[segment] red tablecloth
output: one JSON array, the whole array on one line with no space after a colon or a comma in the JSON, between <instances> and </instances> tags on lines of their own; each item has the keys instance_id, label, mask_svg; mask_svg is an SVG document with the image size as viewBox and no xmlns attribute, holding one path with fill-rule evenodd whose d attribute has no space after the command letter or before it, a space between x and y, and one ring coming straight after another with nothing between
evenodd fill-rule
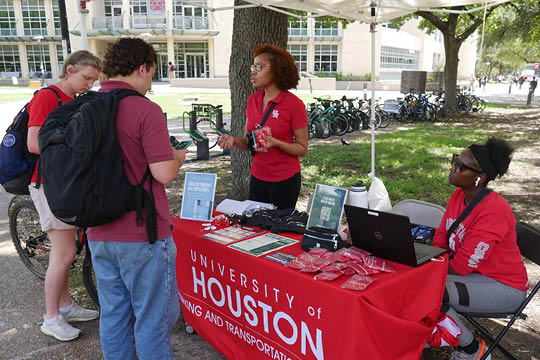
<instances>
[{"instance_id":1,"label":"red tablecloth","mask_svg":"<svg viewBox=\"0 0 540 360\"><path fill-rule=\"evenodd\" d=\"M351 276L345 276L331 282L314 281L313 274L302 273L261 257L252 256L200 237L204 232L200 222L174 219L175 231L173 235L178 250L176 264L179 292L184 318L205 340L229 359L277 359L281 360L328 359L348 360L353 359L419 359L424 345L433 328L421 320L440 309L446 276L447 261L433 262L414 268L392 262L398 273L372 275L376 280L364 291L357 292L340 288L341 284ZM278 251L299 255L302 251L298 243ZM301 235L287 233L288 237L300 240Z\"/></svg>"}]
</instances>

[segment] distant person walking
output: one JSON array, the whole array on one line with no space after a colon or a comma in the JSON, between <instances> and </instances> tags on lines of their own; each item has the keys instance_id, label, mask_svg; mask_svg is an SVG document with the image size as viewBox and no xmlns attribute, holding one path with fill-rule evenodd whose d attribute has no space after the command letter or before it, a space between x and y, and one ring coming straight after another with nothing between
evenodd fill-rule
<instances>
[{"instance_id":1,"label":"distant person walking","mask_svg":"<svg viewBox=\"0 0 540 360\"><path fill-rule=\"evenodd\" d=\"M168 67L169 79L174 79L175 77L175 73L176 69L172 62L169 62Z\"/></svg>"},{"instance_id":2,"label":"distant person walking","mask_svg":"<svg viewBox=\"0 0 540 360\"><path fill-rule=\"evenodd\" d=\"M533 79L529 84L529 92L527 100L527 105L531 105L535 90L537 86L537 82L536 77L533 77Z\"/></svg>"},{"instance_id":3,"label":"distant person walking","mask_svg":"<svg viewBox=\"0 0 540 360\"><path fill-rule=\"evenodd\" d=\"M519 81L518 79L519 86L519 90L521 90L522 86L525 81L525 80L524 76L520 76Z\"/></svg>"}]
</instances>

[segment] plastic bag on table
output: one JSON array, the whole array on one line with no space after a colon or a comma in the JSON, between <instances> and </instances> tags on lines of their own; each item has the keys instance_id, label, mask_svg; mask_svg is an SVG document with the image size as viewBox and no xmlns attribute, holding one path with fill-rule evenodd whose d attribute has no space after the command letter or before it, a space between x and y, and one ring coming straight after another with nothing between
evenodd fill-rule
<instances>
[{"instance_id":1,"label":"plastic bag on table","mask_svg":"<svg viewBox=\"0 0 540 360\"><path fill-rule=\"evenodd\" d=\"M367 267L373 268L378 270L382 272L392 273L396 273L397 272L393 266L385 260L378 258L374 256L363 257L362 263Z\"/></svg>"},{"instance_id":2,"label":"plastic bag on table","mask_svg":"<svg viewBox=\"0 0 540 360\"><path fill-rule=\"evenodd\" d=\"M375 279L372 278L368 276L358 275L353 275L352 277L341 285L341 288L349 289L358 291L362 291L366 289Z\"/></svg>"},{"instance_id":3,"label":"plastic bag on table","mask_svg":"<svg viewBox=\"0 0 540 360\"><path fill-rule=\"evenodd\" d=\"M325 254L330 253L331 253L330 251L324 248L316 247L314 247L308 252L311 256L320 258L324 256Z\"/></svg>"},{"instance_id":4,"label":"plastic bag on table","mask_svg":"<svg viewBox=\"0 0 540 360\"><path fill-rule=\"evenodd\" d=\"M330 272L340 271L345 269L348 267L348 263L336 262L328 265L321 269L323 271L332 271Z\"/></svg>"},{"instance_id":5,"label":"plastic bag on table","mask_svg":"<svg viewBox=\"0 0 540 360\"><path fill-rule=\"evenodd\" d=\"M320 258L315 257L313 260L311 264L307 265L301 269L299 270L302 272L315 272L325 267L331 263L331 260L328 260Z\"/></svg>"},{"instance_id":6,"label":"plastic bag on table","mask_svg":"<svg viewBox=\"0 0 540 360\"><path fill-rule=\"evenodd\" d=\"M314 276L314 280L327 281L332 281L339 277L343 274L343 271L334 271L336 272L328 271L324 271Z\"/></svg>"},{"instance_id":7,"label":"plastic bag on table","mask_svg":"<svg viewBox=\"0 0 540 360\"><path fill-rule=\"evenodd\" d=\"M361 265L363 264L355 263L349 263L348 266L349 268L354 270L356 274L363 275L371 275L376 274L381 272L380 270L366 266Z\"/></svg>"},{"instance_id":8,"label":"plastic bag on table","mask_svg":"<svg viewBox=\"0 0 540 360\"><path fill-rule=\"evenodd\" d=\"M384 183L378 178L374 177L371 185L368 192L368 205L370 209L381 211L389 212L392 208L388 192L385 187Z\"/></svg>"},{"instance_id":9,"label":"plastic bag on table","mask_svg":"<svg viewBox=\"0 0 540 360\"><path fill-rule=\"evenodd\" d=\"M285 266L293 269L300 270L307 266L311 266L313 264L314 258L310 255L307 253L302 253L292 260L288 262Z\"/></svg>"}]
</instances>

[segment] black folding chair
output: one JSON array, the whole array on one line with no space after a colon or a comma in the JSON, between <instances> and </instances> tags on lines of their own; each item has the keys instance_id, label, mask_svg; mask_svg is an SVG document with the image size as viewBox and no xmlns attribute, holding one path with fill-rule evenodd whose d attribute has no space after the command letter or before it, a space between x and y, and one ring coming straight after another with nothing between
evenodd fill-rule
<instances>
[{"instance_id":1,"label":"black folding chair","mask_svg":"<svg viewBox=\"0 0 540 360\"><path fill-rule=\"evenodd\" d=\"M513 360L518 359L499 343L517 319L526 319L527 315L522 312L540 288L540 280L537 283L519 307L516 312L510 313L459 313L464 317L482 333L487 338L491 340L491 344L480 360L485 360L490 353L497 347L506 357ZM517 242L522 255L540 266L540 230L532 226L522 222L518 222L516 226L517 238ZM510 320L500 333L494 339L491 333L474 318L505 318Z\"/></svg>"}]
</instances>

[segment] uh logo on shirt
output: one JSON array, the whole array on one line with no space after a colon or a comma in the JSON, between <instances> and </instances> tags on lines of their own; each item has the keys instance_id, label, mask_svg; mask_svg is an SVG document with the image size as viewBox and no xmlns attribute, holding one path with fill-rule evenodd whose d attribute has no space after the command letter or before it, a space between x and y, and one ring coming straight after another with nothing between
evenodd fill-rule
<instances>
[{"instance_id":1,"label":"uh logo on shirt","mask_svg":"<svg viewBox=\"0 0 540 360\"><path fill-rule=\"evenodd\" d=\"M468 266L472 268L478 268L478 265L481 259L485 258L485 254L488 250L490 246L486 243L482 241L478 242L474 251L470 256L468 262ZM449 239L449 247L452 251L456 252L456 235L459 240L459 243L462 245L466 230L462 222L458 226L450 236ZM447 218L446 225L446 229L447 231L456 219Z\"/></svg>"}]
</instances>

